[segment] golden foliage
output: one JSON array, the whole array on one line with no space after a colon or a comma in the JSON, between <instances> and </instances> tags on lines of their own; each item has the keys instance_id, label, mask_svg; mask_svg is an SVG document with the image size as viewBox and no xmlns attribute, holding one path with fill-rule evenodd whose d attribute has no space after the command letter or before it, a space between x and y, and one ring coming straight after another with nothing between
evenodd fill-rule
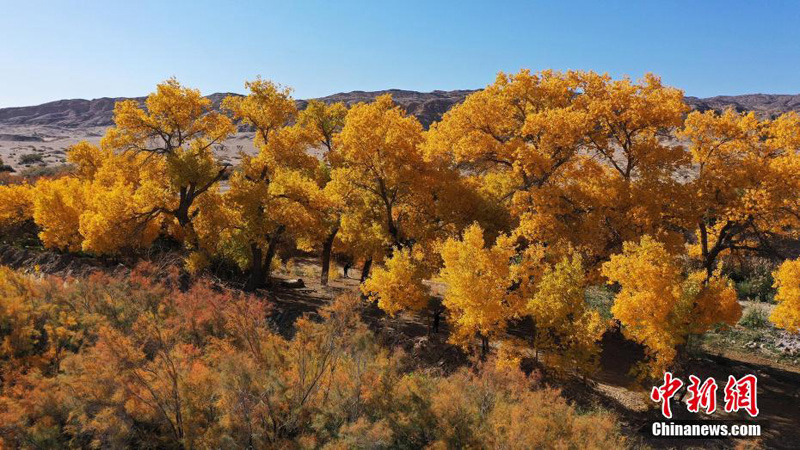
<instances>
[{"instance_id":1,"label":"golden foliage","mask_svg":"<svg viewBox=\"0 0 800 450\"><path fill-rule=\"evenodd\" d=\"M419 311L427 306L429 300L428 287L423 284L424 274L419 261L415 261L411 251L404 248L395 252L386 262L386 267L376 268L371 275L361 286L361 290L371 301L375 301L382 310L393 316L398 312L404 310Z\"/></svg>"},{"instance_id":2,"label":"golden foliage","mask_svg":"<svg viewBox=\"0 0 800 450\"><path fill-rule=\"evenodd\" d=\"M336 137L334 149L328 156L333 168L331 175L331 189L348 202L348 208L343 212L343 216L356 215L361 223L360 228L371 229L380 234L369 240L384 242L397 247L405 246L413 237L416 213L421 204L414 200L425 184L423 177L425 173L424 164L419 145L422 141L422 128L416 118L407 115L393 103L390 95L382 95L372 103L354 105L347 114L346 122L342 130ZM351 241L358 242L360 230L348 228L349 218L342 217L341 239L346 242Z\"/></svg>"},{"instance_id":3,"label":"golden foliage","mask_svg":"<svg viewBox=\"0 0 800 450\"><path fill-rule=\"evenodd\" d=\"M617 283L622 287L612 307L612 314L620 321L627 336L645 345L651 359L648 369L653 376L659 376L669 367L677 353L676 347L685 343L688 335L702 333L717 323L735 324L741 315L741 308L736 299L736 293L728 280L721 277L718 271L708 280L703 272L693 272L686 278L675 258L668 253L662 244L645 235L639 243L625 242L622 253L611 257L603 266L603 273L611 283Z\"/></svg>"},{"instance_id":4,"label":"golden foliage","mask_svg":"<svg viewBox=\"0 0 800 450\"><path fill-rule=\"evenodd\" d=\"M487 339L502 332L509 320L519 317L522 312L523 302L519 295L509 291L513 282L513 274L510 265L514 251L508 240L498 240L497 244L487 248L484 241L483 231L479 225L472 225L465 230L462 239L449 239L441 246L441 254L443 265L439 276L447 286L442 302L448 311L454 330L449 339L457 344L467 348L477 333Z\"/></svg>"},{"instance_id":5,"label":"golden foliage","mask_svg":"<svg viewBox=\"0 0 800 450\"><path fill-rule=\"evenodd\" d=\"M719 257L729 253L757 249L760 244L759 238L780 235L790 238L796 237L799 224L800 158L796 151L800 143L800 116L789 112L775 119L759 120L754 113L740 114L728 109L724 114L691 112L679 137L689 140L692 159L697 171L689 186L694 193L692 202L697 226L697 244L689 251L700 259L708 272L712 271Z\"/></svg>"},{"instance_id":6,"label":"golden foliage","mask_svg":"<svg viewBox=\"0 0 800 450\"><path fill-rule=\"evenodd\" d=\"M591 373L596 369L600 349L598 343L607 327L597 311L590 309L586 303L585 296L586 280L581 258L574 255L571 259L565 258L554 266L545 269L534 296L528 301L528 309L535 322L534 344L537 350L541 349L546 351L545 358L552 360L554 365L563 369L574 368L583 373Z\"/></svg>"},{"instance_id":7,"label":"golden foliage","mask_svg":"<svg viewBox=\"0 0 800 450\"><path fill-rule=\"evenodd\" d=\"M242 267L250 267L251 278L247 286L252 289L268 283L273 255L269 249L275 247L279 241L292 239L298 247L308 248L326 232L323 221L329 202L318 184L320 163L306 151L313 141L308 132L298 125L289 126L288 122L296 116L296 109L289 90L264 80L259 79L246 84L251 93L245 97L228 97L224 103L234 116L257 128L256 145L261 149L255 157L243 155L241 167L229 180L230 189L221 198L227 213L215 213L227 229L220 233L219 227L206 225L213 233L204 234L217 242L207 246L227 254Z\"/></svg>"},{"instance_id":8,"label":"golden foliage","mask_svg":"<svg viewBox=\"0 0 800 450\"><path fill-rule=\"evenodd\" d=\"M257 131L255 146L259 148L269 142L271 133L275 132L285 126L297 116L297 111L294 100L291 96L291 89L260 78L246 82L245 87L250 93L246 96L227 96L223 102L223 108L229 110L235 118L240 120L246 124L254 127Z\"/></svg>"},{"instance_id":9,"label":"golden foliage","mask_svg":"<svg viewBox=\"0 0 800 450\"><path fill-rule=\"evenodd\" d=\"M17 227L32 219L33 217L33 208L34 194L32 186L28 184L13 184L9 185L0 185L0 230Z\"/></svg>"},{"instance_id":10,"label":"golden foliage","mask_svg":"<svg viewBox=\"0 0 800 450\"><path fill-rule=\"evenodd\" d=\"M53 180L43 180L37 183L34 198L33 216L35 221L40 228L39 236L45 246L76 252L81 250L83 238L80 234L80 216L87 208L87 186L77 178L65 177Z\"/></svg>"},{"instance_id":11,"label":"golden foliage","mask_svg":"<svg viewBox=\"0 0 800 450\"><path fill-rule=\"evenodd\" d=\"M126 151L145 152L169 156L175 151L187 146L202 144L207 148L222 141L234 131L233 125L228 118L212 110L211 100L203 97L198 90L184 87L176 79L172 78L158 85L155 92L147 97L143 108L134 100L127 100L116 103L114 110L114 127L110 128L101 142L103 148Z\"/></svg>"},{"instance_id":12,"label":"golden foliage","mask_svg":"<svg viewBox=\"0 0 800 450\"><path fill-rule=\"evenodd\" d=\"M529 349L504 333L513 320L530 317L536 325L535 345L556 367L591 371L605 324L583 299L586 286L599 281L601 274L622 287L612 311L630 337L649 347L653 372L668 367L689 335L705 332L717 322L734 323L740 313L733 289L717 269L720 259L735 253L769 250L765 244L773 239L796 238L800 229L800 116L793 113L761 120L755 114L688 112L681 93L650 73L637 81L589 72L524 71L514 74L500 73L490 86L469 96L427 131L387 95L351 107L312 101L299 113L290 89L260 78L245 84L249 95L227 97L221 105L231 118L214 110L211 100L171 79L159 84L143 105L132 99L115 104L113 124L97 147L83 141L71 147L66 156L76 170L57 178L0 187L0 226L4 231L34 226L45 248L114 256L148 249L160 235L183 241L185 266L195 275L216 263L237 265L250 276L247 289L269 286L271 269L288 249L323 250L323 265L334 251L351 260L375 262L374 275L360 288L389 313L424 308L430 297L424 281L438 271L447 288L443 302L453 326L452 341L467 348L476 336L500 341L501 365L514 365ZM235 171L218 160L213 151L237 130L233 121L255 128L256 155L245 155ZM796 331L790 263L775 276L780 299L773 321ZM348 430L386 439L386 423L350 423ZM191 348L174 348L175 364L198 365ZM692 269L679 265L679 254L688 249ZM119 339L109 330L102 342L115 342Z\"/></svg>"},{"instance_id":13,"label":"golden foliage","mask_svg":"<svg viewBox=\"0 0 800 450\"><path fill-rule=\"evenodd\" d=\"M301 128L312 134L311 142L316 142L323 146L328 152L333 151L333 144L335 135L340 132L344 125L347 113L347 107L342 103L326 104L318 100L310 100L304 110L299 113L298 122Z\"/></svg>"},{"instance_id":14,"label":"golden foliage","mask_svg":"<svg viewBox=\"0 0 800 450\"><path fill-rule=\"evenodd\" d=\"M67 176L52 180L41 180L36 183L33 198L33 217L40 230L40 237L45 246L72 251L83 251L99 254L114 254L123 249L147 247L157 236L164 221L150 213L157 204L163 204L166 188L163 167L145 156L131 153L115 154L82 142L68 149L68 158L78 166L75 176Z\"/></svg>"},{"instance_id":15,"label":"golden foliage","mask_svg":"<svg viewBox=\"0 0 800 450\"><path fill-rule=\"evenodd\" d=\"M775 280L774 287L777 288L775 299L778 304L773 310L770 316L770 320L778 327L786 329L793 333L800 331L800 260L786 260L773 275Z\"/></svg>"},{"instance_id":16,"label":"golden foliage","mask_svg":"<svg viewBox=\"0 0 800 450\"><path fill-rule=\"evenodd\" d=\"M591 72L566 72L544 71L536 73L524 70L512 75L500 73L494 83L446 113L441 122L432 126L424 145L427 158L467 168L467 173L480 179L482 195L504 206L510 216L513 234L532 243L547 243L551 251L567 255L575 248L587 255L591 266L605 259L626 240L634 240L649 233L669 241L679 248L683 238L674 229L686 222L686 193L674 174L689 162L681 147L667 144L660 138L665 132L680 126L686 108L679 90L663 86L657 77L649 74L637 84L628 79L617 80ZM487 226L504 218L494 211Z\"/></svg>"},{"instance_id":17,"label":"golden foliage","mask_svg":"<svg viewBox=\"0 0 800 450\"><path fill-rule=\"evenodd\" d=\"M131 153L137 156L144 156L143 164L150 161L161 169L168 184L159 192L151 192L151 208L141 216L149 220L165 215L176 221L182 230L178 236L185 239L189 247L197 247L199 243L192 220L196 216L195 201L209 190L213 190L226 172L226 167L216 160L213 154L213 147L220 144L236 130L229 118L213 110L211 100L202 96L198 90L184 87L174 77L158 85L156 91L147 97L145 102L146 110L133 100L118 102L114 109L115 126L109 129L101 142L102 148L118 153Z\"/></svg>"}]
</instances>

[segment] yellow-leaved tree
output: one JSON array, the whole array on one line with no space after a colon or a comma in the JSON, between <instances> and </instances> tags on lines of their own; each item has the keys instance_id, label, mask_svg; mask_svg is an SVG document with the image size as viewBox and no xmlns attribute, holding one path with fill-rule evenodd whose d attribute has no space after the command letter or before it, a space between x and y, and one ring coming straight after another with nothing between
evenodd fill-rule
<instances>
[{"instance_id":1,"label":"yellow-leaved tree","mask_svg":"<svg viewBox=\"0 0 800 450\"><path fill-rule=\"evenodd\" d=\"M566 255L575 249L585 255L584 262L592 268L620 249L623 241L632 240L649 233L669 242L672 248L679 248L683 241L679 228L686 220L685 188L674 175L689 163L685 150L664 138L681 124L686 108L681 91L663 85L657 77L649 75L637 83L627 79L616 80L591 72L523 71L512 75L500 73L495 82L446 113L441 122L432 126L425 143L426 154L432 159L444 160L464 170L465 178L474 178L482 195L505 209L505 213L494 210L486 224L525 240L527 244L546 243L550 253Z\"/></svg>"},{"instance_id":2,"label":"yellow-leaved tree","mask_svg":"<svg viewBox=\"0 0 800 450\"><path fill-rule=\"evenodd\" d=\"M508 233L513 244L512 280L501 286L513 296L529 300L532 314L541 332L537 346L545 348L565 345L550 352L590 367L595 343L604 328L597 316L583 305L584 272L595 273L598 266L626 242L650 233L668 242L670 251L677 251L683 242L681 228L687 221L686 190L675 174L686 167L689 159L684 149L663 138L680 126L687 108L680 90L664 86L658 78L649 74L636 83L626 78L618 80L591 72L521 71L515 75L500 73L494 83L449 111L427 134L424 146L426 158L457 168L480 195L496 207L486 216L479 208L462 212L483 223L495 234ZM564 329L575 314L585 314L585 323L575 322L576 330ZM560 337L574 333L587 340L570 343ZM553 283L567 283L572 287L562 292ZM563 263L566 256L574 265L577 256L581 269Z\"/></svg>"},{"instance_id":3,"label":"yellow-leaved tree","mask_svg":"<svg viewBox=\"0 0 800 450\"><path fill-rule=\"evenodd\" d=\"M46 247L58 249L64 251L79 252L82 248L83 238L80 232L80 216L86 210L88 203L88 185L77 178L71 177L63 177L52 180L39 180L36 185L33 206L33 218L39 229L39 238Z\"/></svg>"},{"instance_id":4,"label":"yellow-leaved tree","mask_svg":"<svg viewBox=\"0 0 800 450\"><path fill-rule=\"evenodd\" d=\"M529 237L556 243L560 241L583 252L587 257L585 262L594 267L614 253L620 251L624 241L637 240L647 233L665 243L671 252L682 251L684 240L683 230L690 214L688 196L682 177L689 164L688 151L671 137L682 124L684 115L688 110L681 90L663 85L657 76L650 74L635 82L627 78L617 80L591 72L575 72L570 75L575 78L580 94L574 101L575 107L585 111L589 124L585 146L568 169L569 175L563 178L555 195L543 202L545 206L537 208L538 214L529 216L532 221L525 231L533 234Z\"/></svg>"},{"instance_id":5,"label":"yellow-leaved tree","mask_svg":"<svg viewBox=\"0 0 800 450\"><path fill-rule=\"evenodd\" d=\"M402 310L418 311L428 306L429 298L429 288L422 283L426 275L421 272L424 268L419 262L414 260L413 252L408 249L401 249L394 252L391 258L386 261L385 267L377 267L372 274L361 286L361 292L371 300L375 301L382 310L393 316Z\"/></svg>"},{"instance_id":6,"label":"yellow-leaved tree","mask_svg":"<svg viewBox=\"0 0 800 450\"><path fill-rule=\"evenodd\" d=\"M620 321L626 336L644 345L649 358L648 367L642 367L642 374L658 377L672 365L680 346L684 345L690 335L703 333L716 323L735 324L741 316L741 308L737 301L736 293L730 282L717 271L708 279L704 271L697 271L684 274L678 260L668 252L663 244L646 235L638 242L625 242L621 254L613 255L609 261L603 264L602 271L611 283L616 283L621 287L612 307L613 316Z\"/></svg>"},{"instance_id":7,"label":"yellow-leaved tree","mask_svg":"<svg viewBox=\"0 0 800 450\"><path fill-rule=\"evenodd\" d=\"M606 325L598 312L590 308L586 301L585 294L587 283L581 257L576 255L570 258L566 257L552 267L546 267L537 285L535 294L528 300L527 308L535 323L534 334L534 344L536 351L543 350L545 359L561 370L574 369L584 374L593 373L597 368L598 358L600 349L598 343L606 329Z\"/></svg>"},{"instance_id":8,"label":"yellow-leaved tree","mask_svg":"<svg viewBox=\"0 0 800 450\"><path fill-rule=\"evenodd\" d=\"M330 181L332 167L330 156L334 149L335 138L344 126L347 110L346 106L342 103L327 104L318 100L311 100L298 115L298 126L308 135L310 144L316 149L323 151L323 158L324 169L320 175L320 184L325 189ZM343 200L334 190L323 190L323 194L329 197L326 210L322 211L324 224L326 231L321 250L321 284L324 286L328 284L331 258L335 240L341 224L341 215L344 207Z\"/></svg>"},{"instance_id":9,"label":"yellow-leaved tree","mask_svg":"<svg viewBox=\"0 0 800 450\"><path fill-rule=\"evenodd\" d=\"M571 75L550 71L535 74L524 70L514 75L498 74L496 81L485 89L468 96L463 103L454 107L443 116L441 122L433 124L426 136L424 148L428 159L443 162L459 169L488 203L495 206L484 222L487 229L508 232L519 227L535 205L545 204L553 188L586 143L591 124L586 111L576 105L574 99L578 97L578 86Z\"/></svg>"},{"instance_id":10,"label":"yellow-leaved tree","mask_svg":"<svg viewBox=\"0 0 800 450\"><path fill-rule=\"evenodd\" d=\"M341 238L344 242L358 241L366 230L376 232L386 249L410 247L413 243L415 209L418 205L414 198L425 188L425 164L419 145L422 141L422 128L419 122L393 103L389 94L378 97L374 102L357 104L349 110L344 127L336 138L334 151L329 154L333 167L331 175L332 188L347 200L347 208L342 214L359 218L358 222L342 219ZM369 258L374 255L364 255Z\"/></svg>"},{"instance_id":11,"label":"yellow-leaved tree","mask_svg":"<svg viewBox=\"0 0 800 450\"><path fill-rule=\"evenodd\" d=\"M236 130L230 120L212 109L212 103L196 90L184 87L173 78L158 85L156 91L147 97L143 106L134 100L119 101L114 108L114 125L101 140L101 149L82 141L68 149L68 160L76 166L75 173L53 180L43 180L37 184L34 199L33 217L40 230L40 237L46 246L72 251L83 251L99 254L117 253L126 248L146 247L163 231L185 241L190 249L197 250L201 244L193 223L201 212L198 207L204 194L217 200L218 183L225 175L227 166L218 162L212 150ZM214 209L218 207L205 200L206 207Z\"/></svg>"},{"instance_id":12,"label":"yellow-leaved tree","mask_svg":"<svg viewBox=\"0 0 800 450\"><path fill-rule=\"evenodd\" d=\"M80 217L79 231L83 239L82 246L83 251L99 254L112 254L124 249L147 248L162 231L164 224L170 220L167 216L153 212L153 205L166 204L169 200L169 182L166 175L166 163L162 160L149 158L147 154L132 152L115 152L100 149L87 143L80 143L68 149L68 160L77 166L77 178L84 184L86 191L85 208Z\"/></svg>"},{"instance_id":13,"label":"yellow-leaved tree","mask_svg":"<svg viewBox=\"0 0 800 450\"><path fill-rule=\"evenodd\" d=\"M194 219L198 213L196 206L197 199L207 192L218 188L218 184L226 174L228 166L219 162L213 153L214 147L220 144L236 130L229 118L213 110L211 100L202 96L198 90L185 87L173 78L158 85L155 92L149 95L142 106L136 100L125 100L116 104L114 110L114 126L108 130L101 142L103 148L115 153L128 152L144 155L164 165L164 174L168 182L167 191L163 193L153 192L151 208L141 215L146 218L155 218L163 214L175 220L179 228L179 237L183 238L190 248L198 248L199 242L194 227Z\"/></svg>"},{"instance_id":14,"label":"yellow-leaved tree","mask_svg":"<svg viewBox=\"0 0 800 450\"><path fill-rule=\"evenodd\" d=\"M511 289L514 282L514 272L511 267L511 259L514 255L514 249L509 239L499 239L494 246L486 247L482 228L476 224L469 227L464 231L462 239L451 238L445 241L440 249L443 263L439 276L446 285L443 303L449 314L449 320L453 327L450 341L467 349L477 335L481 340L481 350L484 355L488 352L490 339L502 334L510 320L520 317L523 312L524 302L520 295Z\"/></svg>"},{"instance_id":15,"label":"yellow-leaved tree","mask_svg":"<svg viewBox=\"0 0 800 450\"><path fill-rule=\"evenodd\" d=\"M321 168L318 160L308 152L313 136L300 126L289 124L296 118L297 110L289 89L260 78L245 85L251 92L245 97L228 97L222 104L238 119L256 129L255 141L260 153L253 157L244 155L240 169L230 177L230 189L224 196L226 207L231 211L230 228L226 239L221 239L220 243L242 267L249 267L249 277L246 288L250 290L269 285L272 262L281 241L292 241L308 250L325 232L321 213L326 210L326 201L318 182Z\"/></svg>"},{"instance_id":16,"label":"yellow-leaved tree","mask_svg":"<svg viewBox=\"0 0 800 450\"><path fill-rule=\"evenodd\" d=\"M693 193L692 200L697 241L691 250L691 255L697 257L710 278L720 257L730 253L753 252L775 254L769 242L776 237L796 238L800 229L800 158L796 150L800 147L800 117L795 113L787 113L775 119L759 120L754 113L739 114L731 109L721 114L711 111L690 113L680 136L689 141L693 164L697 168L689 186Z\"/></svg>"},{"instance_id":17,"label":"yellow-leaved tree","mask_svg":"<svg viewBox=\"0 0 800 450\"><path fill-rule=\"evenodd\" d=\"M470 221L470 207L478 203L470 185L462 182L459 168L449 165L443 158L430 158L421 147L424 138L422 127L416 118L405 113L388 94L379 96L371 103L357 104L348 111L342 130L334 137L332 150L327 154L331 167L331 180L325 187L326 194L340 207L336 212L338 227L337 246L354 259L364 259L361 281L367 281L372 262L380 264L388 257L386 269L381 269L364 289L392 314L400 310L419 310L428 305L427 296L420 293L399 295L395 289L398 277L403 278L418 291L422 284L422 278L430 276L439 264L434 242L459 233ZM435 324L441 311L437 308L432 311ZM395 258L394 254L404 250L410 251Z\"/></svg>"},{"instance_id":18,"label":"yellow-leaved tree","mask_svg":"<svg viewBox=\"0 0 800 450\"><path fill-rule=\"evenodd\" d=\"M0 185L0 230L5 230L19 226L31 220L33 216L33 202L34 194L33 187L26 183L21 184Z\"/></svg>"},{"instance_id":19,"label":"yellow-leaved tree","mask_svg":"<svg viewBox=\"0 0 800 450\"><path fill-rule=\"evenodd\" d=\"M778 327L788 330L793 333L798 333L800 330L800 260L785 260L773 275L775 280L774 287L778 290L774 298L778 304L773 310L770 316L770 320Z\"/></svg>"},{"instance_id":20,"label":"yellow-leaved tree","mask_svg":"<svg viewBox=\"0 0 800 450\"><path fill-rule=\"evenodd\" d=\"M40 230L39 236L45 246L70 251L83 251L96 254L114 254L126 249L141 248L149 246L162 230L165 217L153 211L153 205L168 202L168 188L163 161L150 158L146 155L132 152L115 153L109 150L104 150L85 142L80 142L67 149L67 158L75 167L75 172L53 180L39 180L33 191L33 218Z\"/></svg>"}]
</instances>

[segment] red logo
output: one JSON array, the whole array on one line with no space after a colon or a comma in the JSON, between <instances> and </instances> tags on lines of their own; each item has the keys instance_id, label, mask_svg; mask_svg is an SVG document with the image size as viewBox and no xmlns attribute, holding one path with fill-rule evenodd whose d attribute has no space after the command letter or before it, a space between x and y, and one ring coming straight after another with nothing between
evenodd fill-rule
<instances>
[{"instance_id":1,"label":"red logo","mask_svg":"<svg viewBox=\"0 0 800 450\"><path fill-rule=\"evenodd\" d=\"M683 385L683 383L680 379L674 378L671 372L665 372L664 377L664 383L659 387L653 387L650 396L654 402L662 402L662 414L667 418L672 418L672 413L669 401Z\"/></svg>"},{"instance_id":2,"label":"red logo","mask_svg":"<svg viewBox=\"0 0 800 450\"><path fill-rule=\"evenodd\" d=\"M724 409L727 414L744 410L752 417L756 417L759 413L757 402L757 376L749 374L738 379L730 375L724 389ZM687 410L694 413L698 413L702 410L707 414L713 414L717 408L717 396L718 386L716 381L710 377L701 382L700 378L694 375L690 375L687 390L689 397L686 402ZM665 418L672 419L672 413L670 401L685 384L682 380L673 376L672 372L665 372L663 384L652 388L650 396L651 400L661 403L662 414Z\"/></svg>"},{"instance_id":3,"label":"red logo","mask_svg":"<svg viewBox=\"0 0 800 450\"><path fill-rule=\"evenodd\" d=\"M756 417L759 412L757 405L756 391L757 385L757 379L755 375L749 374L737 380L731 374L729 378L724 390L725 396L725 404L724 408L726 412L736 412L743 408L751 417Z\"/></svg>"},{"instance_id":4,"label":"red logo","mask_svg":"<svg viewBox=\"0 0 800 450\"><path fill-rule=\"evenodd\" d=\"M715 380L710 377L705 380L701 386L699 377L690 374L690 384L687 388L691 396L687 401L687 408L690 412L697 413L702 407L707 414L712 414L716 409L716 395L718 387Z\"/></svg>"}]
</instances>

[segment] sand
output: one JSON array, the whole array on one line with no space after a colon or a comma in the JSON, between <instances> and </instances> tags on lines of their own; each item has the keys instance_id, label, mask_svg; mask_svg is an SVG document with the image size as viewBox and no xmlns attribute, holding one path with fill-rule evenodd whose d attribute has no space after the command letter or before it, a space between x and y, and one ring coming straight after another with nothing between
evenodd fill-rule
<instances>
[{"instance_id":1,"label":"sand","mask_svg":"<svg viewBox=\"0 0 800 450\"><path fill-rule=\"evenodd\" d=\"M4 163L18 172L37 167L53 167L66 163L66 151L68 147L84 140L98 145L105 131L106 127L69 128L41 125L0 125L0 157ZM214 149L221 161L237 166L240 161L242 152L252 155L257 153L253 143L253 132L239 132L224 142L222 146ZM25 164L21 161L22 156L31 154L41 155L41 162L37 162Z\"/></svg>"}]
</instances>

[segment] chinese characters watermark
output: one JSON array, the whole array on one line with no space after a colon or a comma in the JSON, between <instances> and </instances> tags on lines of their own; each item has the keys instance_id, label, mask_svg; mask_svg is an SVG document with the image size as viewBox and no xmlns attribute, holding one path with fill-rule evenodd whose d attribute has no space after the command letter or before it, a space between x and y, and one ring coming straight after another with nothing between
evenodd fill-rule
<instances>
[{"instance_id":1,"label":"chinese characters watermark","mask_svg":"<svg viewBox=\"0 0 800 450\"><path fill-rule=\"evenodd\" d=\"M757 379L755 375L749 374L737 379L730 374L724 389L724 412L732 413L744 410L752 417L756 417L759 413L757 402ZM694 375L690 375L687 390L689 397L686 403L688 412L698 413L702 410L707 414L713 414L717 408L717 395L718 387L714 378L709 377L702 381ZM654 386L650 395L651 400L660 403L662 415L667 419L671 419L673 415L671 410L670 401L684 385L683 381L675 376L670 372L665 372L663 384L659 386Z\"/></svg>"}]
</instances>

